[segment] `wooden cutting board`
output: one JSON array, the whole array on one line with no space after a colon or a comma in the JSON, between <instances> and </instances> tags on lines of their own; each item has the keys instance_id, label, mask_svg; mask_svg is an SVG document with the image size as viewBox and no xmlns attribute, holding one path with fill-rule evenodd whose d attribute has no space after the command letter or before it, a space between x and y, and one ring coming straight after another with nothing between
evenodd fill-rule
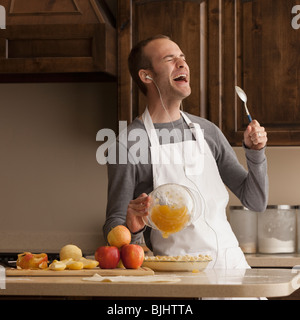
<instances>
[{"instance_id":1,"label":"wooden cutting board","mask_svg":"<svg viewBox=\"0 0 300 320\"><path fill-rule=\"evenodd\" d=\"M16 276L20 277L25 276L40 276L38 277L45 276L92 276L96 273L102 276L137 276L154 275L154 271L152 269L145 267L141 267L138 269L127 269L123 268L107 269L94 268L92 269L70 270L56 271L45 269L34 270L26 269L6 268L6 277Z\"/></svg>"}]
</instances>

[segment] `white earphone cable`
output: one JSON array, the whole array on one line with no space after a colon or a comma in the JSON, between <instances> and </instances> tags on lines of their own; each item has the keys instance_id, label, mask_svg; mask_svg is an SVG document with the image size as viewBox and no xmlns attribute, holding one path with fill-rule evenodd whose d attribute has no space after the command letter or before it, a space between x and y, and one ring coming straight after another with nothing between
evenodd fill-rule
<instances>
[{"instance_id":1,"label":"white earphone cable","mask_svg":"<svg viewBox=\"0 0 300 320\"><path fill-rule=\"evenodd\" d=\"M182 136L181 139L179 137L177 131L175 127L172 119L163 101L163 100L160 89L159 88L155 81L151 78L151 79L156 87L158 92L161 103L164 110L167 114L170 121L177 136L178 142L184 141L183 140ZM183 122L183 118L182 120L182 124L183 132L184 132Z\"/></svg>"}]
</instances>

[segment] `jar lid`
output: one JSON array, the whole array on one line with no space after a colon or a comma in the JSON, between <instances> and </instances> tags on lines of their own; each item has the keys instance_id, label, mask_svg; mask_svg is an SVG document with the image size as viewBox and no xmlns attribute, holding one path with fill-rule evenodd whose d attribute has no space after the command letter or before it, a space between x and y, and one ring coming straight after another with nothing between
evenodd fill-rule
<instances>
[{"instance_id":1,"label":"jar lid","mask_svg":"<svg viewBox=\"0 0 300 320\"><path fill-rule=\"evenodd\" d=\"M284 210L299 209L299 206L297 205L269 205L268 204L267 209L277 209Z\"/></svg>"}]
</instances>

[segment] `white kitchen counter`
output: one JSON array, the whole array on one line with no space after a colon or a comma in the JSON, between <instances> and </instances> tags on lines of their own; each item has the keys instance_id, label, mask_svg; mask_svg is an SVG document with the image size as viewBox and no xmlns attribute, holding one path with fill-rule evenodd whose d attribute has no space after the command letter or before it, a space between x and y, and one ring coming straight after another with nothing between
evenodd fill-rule
<instances>
[{"instance_id":1,"label":"white kitchen counter","mask_svg":"<svg viewBox=\"0 0 300 320\"><path fill-rule=\"evenodd\" d=\"M289 269L264 269L215 270L211 269L197 273L175 273L157 272L156 275L176 275L180 278L180 282L170 283L138 283L98 282L84 281L80 276L60 276L10 277L6 277L6 289L0 289L0 296L46 296L107 297L148 297L155 298L164 297L173 298L222 297L269 297L286 296L291 294L300 287L300 273L294 273Z\"/></svg>"}]
</instances>

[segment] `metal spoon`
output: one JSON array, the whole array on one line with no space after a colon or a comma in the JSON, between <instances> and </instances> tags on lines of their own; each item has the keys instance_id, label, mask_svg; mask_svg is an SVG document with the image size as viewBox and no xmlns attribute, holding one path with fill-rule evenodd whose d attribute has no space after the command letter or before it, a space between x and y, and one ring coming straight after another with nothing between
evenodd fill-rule
<instances>
[{"instance_id":1,"label":"metal spoon","mask_svg":"<svg viewBox=\"0 0 300 320\"><path fill-rule=\"evenodd\" d=\"M246 93L240 88L241 87L235 86L236 93L237 93L239 97L244 103L245 110L250 124L251 120L252 122L252 118L248 110L247 105L247 97Z\"/></svg>"}]
</instances>

